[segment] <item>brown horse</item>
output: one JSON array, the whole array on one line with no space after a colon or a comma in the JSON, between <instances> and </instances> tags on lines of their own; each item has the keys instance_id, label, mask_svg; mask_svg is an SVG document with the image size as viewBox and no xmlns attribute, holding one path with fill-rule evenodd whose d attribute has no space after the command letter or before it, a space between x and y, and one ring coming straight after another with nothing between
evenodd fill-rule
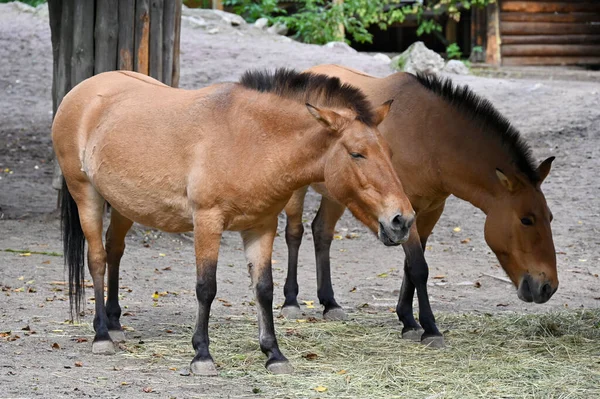
<instances>
[{"instance_id":1,"label":"brown horse","mask_svg":"<svg viewBox=\"0 0 600 399\"><path fill-rule=\"evenodd\" d=\"M119 264L125 248L125 236L134 221L169 232L194 231L197 279L196 290L198 305L197 323L192 341L196 354L190 367L195 374L212 375L217 373L209 349L208 325L210 308L216 293L216 267L222 231L240 230L257 303L260 348L268 357L266 368L276 374L294 370L278 347L274 329L272 308L273 290L271 255L279 215L295 190L314 182L323 182L332 197L344 204L387 245L397 245L407 241L414 213L391 163L389 147L376 128L389 111L391 101L373 110L360 90L340 83L340 79L279 69L276 73L247 72L239 83L221 84L194 91L174 89L144 75L131 72L107 72L88 79L73 89L62 101L53 125L52 136L57 158L64 175L62 195L62 212L65 260L68 267L71 308L79 312L83 291L84 244L88 242L88 267L93 280L95 307L93 353L114 354L113 339L124 339L119 319L121 311L118 301ZM106 250L102 240L104 202L111 204L111 219L106 235ZM106 306L104 300L104 278L107 264L108 268L108 289Z\"/></svg>"},{"instance_id":2,"label":"brown horse","mask_svg":"<svg viewBox=\"0 0 600 399\"><path fill-rule=\"evenodd\" d=\"M419 339L428 344L443 345L443 339L436 326L427 295L428 266L423 255L427 240L444 209L445 199L452 194L473 204L486 214L485 239L517 289L519 298L528 302L545 303L558 288L556 259L550 224L552 216L540 187L549 172L554 156L535 166L529 148L522 140L517 130L486 100L478 96L466 87L456 87L450 81L431 76L415 76L399 72L384 78L377 78L340 66L323 64L308 71L336 77L363 90L374 103L393 97L394 104L387 119L380 125L380 130L392 148L394 167L417 214L408 242L404 246L405 255L404 277L396 312L404 325L403 336L410 339ZM312 224L317 264L318 297L324 308L324 317L334 319L345 318L345 314L335 300L330 277L329 252L335 225L345 209L320 185L313 185L323 196L320 208ZM283 315L295 315L299 312L297 274L298 251L303 233L301 217L306 187L296 192L285 209L288 216L286 235L289 251L288 274L284 290L285 296ZM415 288L418 296L420 326L413 316L412 305Z\"/></svg>"}]
</instances>

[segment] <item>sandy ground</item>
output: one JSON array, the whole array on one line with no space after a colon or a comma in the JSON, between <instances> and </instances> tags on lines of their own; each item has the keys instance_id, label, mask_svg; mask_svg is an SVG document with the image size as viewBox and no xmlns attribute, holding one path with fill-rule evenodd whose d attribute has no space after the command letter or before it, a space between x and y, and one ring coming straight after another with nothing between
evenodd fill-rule
<instances>
[{"instance_id":1,"label":"sandy ground","mask_svg":"<svg viewBox=\"0 0 600 399\"><path fill-rule=\"evenodd\" d=\"M51 47L47 16L19 11L11 5L0 4L0 245L0 332L12 331L21 337L15 340L0 339L0 397L51 397L70 396L93 397L129 397L148 396L141 389L151 383L160 397L230 397L253 396L251 386L219 377L201 384L174 371L167 372L164 363L142 364L122 354L98 360L90 355L90 343L77 342L73 337L91 336L92 303L89 299L83 326L65 325L69 309L63 292L63 257L33 254L28 256L2 251L7 249L62 253L58 220L55 215L56 193L51 187ZM471 77L455 77L495 103L516 125L531 144L538 160L554 154L558 158L543 188L555 218L553 224L561 284L557 294L544 306L520 302L513 287L497 278L505 275L483 239L483 214L471 205L452 197L430 240L428 258L431 272L430 292L434 311L543 312L565 308L598 307L600 296L598 288L600 268L600 180L597 160L600 153L600 83L582 81L500 79ZM185 20L182 32L181 87L198 88L217 82L236 80L245 69L284 66L300 69L323 63L340 63L381 77L392 72L387 65L367 55L292 42L282 37L265 34L250 26L232 27L216 19L206 19L204 28ZM189 333L195 314L193 251L190 235L165 234L136 225L127 238L128 249L122 263L122 304L130 314L123 320L141 340L163 335L168 328ZM339 303L352 313L367 302L370 311L385 312L394 307L401 282L402 250L385 248L348 214L338 224L341 237L350 232L358 233L358 238L335 241L332 252L333 281ZM223 239L220 257L218 301L214 304L213 319L217 322L230 315L253 314L252 297L239 237L228 232ZM317 300L310 227L300 253L299 277L302 300ZM274 252L275 304L282 304L286 257L285 243L282 237L276 240ZM308 199L305 217L309 226L319 199L313 192ZM97 367L62 368L75 362L96 363ZM161 296L157 304L151 299L154 292L178 293ZM321 317L319 308L305 310L308 316ZM174 367L184 369L190 359L183 359ZM123 387L119 382L123 377L132 383ZM113 370L125 370L117 379ZM27 326L37 334L21 329ZM51 349L55 342L61 349Z\"/></svg>"}]
</instances>

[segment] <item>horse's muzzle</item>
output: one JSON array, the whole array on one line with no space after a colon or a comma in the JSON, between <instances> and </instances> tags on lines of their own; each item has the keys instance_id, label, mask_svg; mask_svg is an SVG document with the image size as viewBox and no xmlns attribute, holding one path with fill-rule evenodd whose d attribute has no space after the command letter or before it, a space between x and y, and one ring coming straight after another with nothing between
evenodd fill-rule
<instances>
[{"instance_id":1,"label":"horse's muzzle","mask_svg":"<svg viewBox=\"0 0 600 399\"><path fill-rule=\"evenodd\" d=\"M405 217L398 213L389 220L379 220L379 225L378 238L385 246L396 246L404 243L409 239L410 229L414 221L414 216L412 215Z\"/></svg>"},{"instance_id":2,"label":"horse's muzzle","mask_svg":"<svg viewBox=\"0 0 600 399\"><path fill-rule=\"evenodd\" d=\"M558 283L554 288L551 283L547 281L541 281L533 278L530 274L526 274L521 280L517 293L520 300L527 302L544 303L548 301L556 291L558 287Z\"/></svg>"}]
</instances>

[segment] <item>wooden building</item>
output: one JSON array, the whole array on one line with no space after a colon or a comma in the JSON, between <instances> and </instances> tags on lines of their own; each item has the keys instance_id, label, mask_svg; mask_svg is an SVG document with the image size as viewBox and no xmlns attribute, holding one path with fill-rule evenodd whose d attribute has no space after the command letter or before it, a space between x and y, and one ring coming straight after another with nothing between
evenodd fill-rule
<instances>
[{"instance_id":1,"label":"wooden building","mask_svg":"<svg viewBox=\"0 0 600 399\"><path fill-rule=\"evenodd\" d=\"M486 9L473 9L471 26L472 46L480 46L486 50L480 60L490 64L506 66L525 65L600 65L600 0L497 0L496 4L490 6Z\"/></svg>"}]
</instances>

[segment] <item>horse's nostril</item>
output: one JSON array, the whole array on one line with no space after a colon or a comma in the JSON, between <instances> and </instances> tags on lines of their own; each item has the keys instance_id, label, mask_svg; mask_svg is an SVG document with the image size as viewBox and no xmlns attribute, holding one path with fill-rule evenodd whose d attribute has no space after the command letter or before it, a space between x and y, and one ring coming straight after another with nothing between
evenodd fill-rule
<instances>
[{"instance_id":1,"label":"horse's nostril","mask_svg":"<svg viewBox=\"0 0 600 399\"><path fill-rule=\"evenodd\" d=\"M392 219L391 224L394 229L399 229L403 227L403 221L401 215L397 215Z\"/></svg>"},{"instance_id":2,"label":"horse's nostril","mask_svg":"<svg viewBox=\"0 0 600 399\"><path fill-rule=\"evenodd\" d=\"M551 298L549 297L553 294L553 290L550 284L548 283L547 283L542 286L541 293L544 298Z\"/></svg>"}]
</instances>

